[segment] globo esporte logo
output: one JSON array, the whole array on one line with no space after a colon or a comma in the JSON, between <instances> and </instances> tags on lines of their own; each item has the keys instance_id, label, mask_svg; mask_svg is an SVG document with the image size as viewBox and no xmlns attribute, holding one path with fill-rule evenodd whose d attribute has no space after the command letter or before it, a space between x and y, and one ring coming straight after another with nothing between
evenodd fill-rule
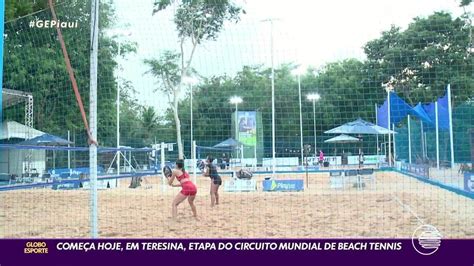
<instances>
[{"instance_id":1,"label":"globo esporte logo","mask_svg":"<svg viewBox=\"0 0 474 266\"><path fill-rule=\"evenodd\" d=\"M24 250L25 255L26 254L47 254L48 252L48 248L46 242L40 241L28 241L30 242L26 242Z\"/></svg>"},{"instance_id":2,"label":"globo esporte logo","mask_svg":"<svg viewBox=\"0 0 474 266\"><path fill-rule=\"evenodd\" d=\"M424 255L432 255L440 248L442 235L434 226L425 224L418 227L414 232L412 236L412 244L414 248L419 254Z\"/></svg>"}]
</instances>

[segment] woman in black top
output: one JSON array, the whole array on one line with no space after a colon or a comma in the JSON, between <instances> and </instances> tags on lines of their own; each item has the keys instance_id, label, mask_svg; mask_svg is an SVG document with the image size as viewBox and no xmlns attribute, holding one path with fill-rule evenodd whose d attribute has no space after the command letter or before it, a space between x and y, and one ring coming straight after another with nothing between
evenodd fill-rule
<instances>
[{"instance_id":1,"label":"woman in black top","mask_svg":"<svg viewBox=\"0 0 474 266\"><path fill-rule=\"evenodd\" d=\"M204 175L210 177L211 181L210 193L211 197L211 207L215 207L214 206L219 204L219 199L218 190L221 184L222 184L222 180L217 171L217 167L211 162L213 162L213 158L209 156L208 156L207 160L207 164L205 168L205 172Z\"/></svg>"}]
</instances>

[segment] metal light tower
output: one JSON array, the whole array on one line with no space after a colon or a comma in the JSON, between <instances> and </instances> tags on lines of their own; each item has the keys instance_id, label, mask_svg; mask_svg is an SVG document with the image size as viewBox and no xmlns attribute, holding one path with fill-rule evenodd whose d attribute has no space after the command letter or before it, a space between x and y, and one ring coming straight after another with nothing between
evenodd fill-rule
<instances>
[{"instance_id":1,"label":"metal light tower","mask_svg":"<svg viewBox=\"0 0 474 266\"><path fill-rule=\"evenodd\" d=\"M243 99L239 96L232 96L230 99L230 103L233 104L235 104L235 137L237 141L238 139L239 122L238 120L238 104L242 103L243 101Z\"/></svg>"}]
</instances>

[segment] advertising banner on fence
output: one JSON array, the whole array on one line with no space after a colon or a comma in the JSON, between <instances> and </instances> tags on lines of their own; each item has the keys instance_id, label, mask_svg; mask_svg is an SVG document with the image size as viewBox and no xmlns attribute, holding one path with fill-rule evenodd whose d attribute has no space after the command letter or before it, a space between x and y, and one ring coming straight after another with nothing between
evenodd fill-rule
<instances>
[{"instance_id":1,"label":"advertising banner on fence","mask_svg":"<svg viewBox=\"0 0 474 266\"><path fill-rule=\"evenodd\" d=\"M241 192L252 191L256 191L256 180L248 180L234 179L232 180L224 181L224 191L229 192Z\"/></svg>"},{"instance_id":2,"label":"advertising banner on fence","mask_svg":"<svg viewBox=\"0 0 474 266\"><path fill-rule=\"evenodd\" d=\"M474 193L474 173L464 173L464 189L468 192Z\"/></svg>"},{"instance_id":3,"label":"advertising banner on fence","mask_svg":"<svg viewBox=\"0 0 474 266\"><path fill-rule=\"evenodd\" d=\"M429 178L429 167L426 165L421 165L405 163L401 163L401 168L400 166L401 171L408 172L416 175L420 177Z\"/></svg>"},{"instance_id":4,"label":"advertising banner on fence","mask_svg":"<svg viewBox=\"0 0 474 266\"><path fill-rule=\"evenodd\" d=\"M108 179L104 180L97 180L97 188L99 189L116 188L117 186L118 180L116 179ZM84 189L89 189L90 187L90 182L86 181L87 182L82 182L82 185Z\"/></svg>"},{"instance_id":5,"label":"advertising banner on fence","mask_svg":"<svg viewBox=\"0 0 474 266\"><path fill-rule=\"evenodd\" d=\"M301 180L264 180L263 183L263 191L303 191L304 189L304 182L301 178Z\"/></svg>"},{"instance_id":6,"label":"advertising banner on fence","mask_svg":"<svg viewBox=\"0 0 474 266\"><path fill-rule=\"evenodd\" d=\"M256 125L256 112L254 111L247 111L243 112L239 111L238 114L238 131L239 133L238 140L242 143L247 146L255 146L257 142Z\"/></svg>"}]
</instances>

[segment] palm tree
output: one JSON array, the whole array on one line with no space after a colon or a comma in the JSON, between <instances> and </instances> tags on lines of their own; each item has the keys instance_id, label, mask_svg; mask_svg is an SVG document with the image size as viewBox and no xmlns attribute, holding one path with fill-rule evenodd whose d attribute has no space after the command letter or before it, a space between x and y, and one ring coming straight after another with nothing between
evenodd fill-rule
<instances>
[{"instance_id":1,"label":"palm tree","mask_svg":"<svg viewBox=\"0 0 474 266\"><path fill-rule=\"evenodd\" d=\"M141 114L140 121L143 131L143 135L145 143L150 143L152 140L153 136L156 131L158 123L158 118L155 111L152 107L143 107L142 113Z\"/></svg>"}]
</instances>

